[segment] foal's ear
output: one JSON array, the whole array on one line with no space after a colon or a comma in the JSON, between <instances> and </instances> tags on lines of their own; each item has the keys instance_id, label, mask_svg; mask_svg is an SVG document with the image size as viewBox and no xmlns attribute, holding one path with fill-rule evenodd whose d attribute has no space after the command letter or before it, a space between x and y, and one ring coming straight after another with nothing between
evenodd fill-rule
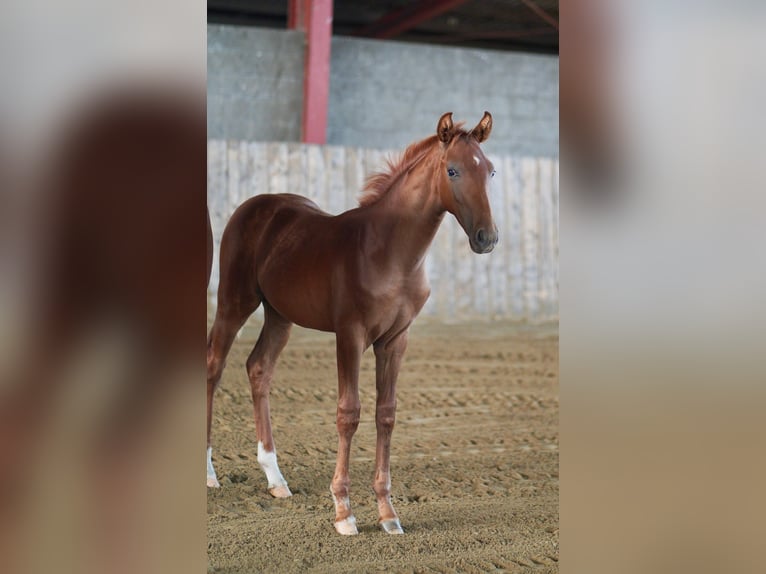
<instances>
[{"instance_id":1,"label":"foal's ear","mask_svg":"<svg viewBox=\"0 0 766 574\"><path fill-rule=\"evenodd\" d=\"M450 142L454 135L454 127L452 119L452 112L449 112L442 115L439 120L437 127L437 134L440 141L445 144Z\"/></svg>"},{"instance_id":2,"label":"foal's ear","mask_svg":"<svg viewBox=\"0 0 766 574\"><path fill-rule=\"evenodd\" d=\"M492 127L492 117L489 112L485 111L483 117L477 125L471 132L474 137L476 138L479 143L486 141L489 137Z\"/></svg>"}]
</instances>

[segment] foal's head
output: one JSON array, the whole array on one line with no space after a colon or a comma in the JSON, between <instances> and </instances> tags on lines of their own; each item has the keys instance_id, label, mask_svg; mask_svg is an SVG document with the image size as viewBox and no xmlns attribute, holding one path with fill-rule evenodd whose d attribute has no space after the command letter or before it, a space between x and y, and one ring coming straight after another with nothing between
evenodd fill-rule
<instances>
[{"instance_id":1,"label":"foal's head","mask_svg":"<svg viewBox=\"0 0 766 574\"><path fill-rule=\"evenodd\" d=\"M494 167L478 145L487 140L492 128L492 116L486 111L483 117L476 127L467 132L453 125L451 112L444 114L438 122L437 133L442 149L440 164L436 175L438 192L447 210L454 215L468 236L471 249L477 253L487 253L493 250L498 240L498 232L493 220L487 193L490 179L494 174Z\"/></svg>"}]
</instances>

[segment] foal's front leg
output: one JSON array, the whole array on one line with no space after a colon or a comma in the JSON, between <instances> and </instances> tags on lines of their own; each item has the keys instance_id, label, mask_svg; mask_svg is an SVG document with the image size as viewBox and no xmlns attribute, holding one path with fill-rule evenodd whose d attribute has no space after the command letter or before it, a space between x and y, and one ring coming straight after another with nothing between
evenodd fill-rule
<instances>
[{"instance_id":1,"label":"foal's front leg","mask_svg":"<svg viewBox=\"0 0 766 574\"><path fill-rule=\"evenodd\" d=\"M361 407L358 389L359 368L363 347L362 338L349 334L338 333L336 339L339 392L336 421L339 438L336 467L331 486L331 491L335 505L335 527L337 532L344 535L352 535L357 534L356 520L351 510L349 495L350 482L349 473L349 463L351 440L358 427Z\"/></svg>"},{"instance_id":2,"label":"foal's front leg","mask_svg":"<svg viewBox=\"0 0 766 574\"><path fill-rule=\"evenodd\" d=\"M398 516L391 503L390 456L390 443L395 422L396 404L396 384L401 361L407 346L407 330L389 341L376 343L374 347L376 358L376 424L377 432L376 455L376 471L373 485L373 489L376 495L379 515L379 522L383 530L390 534L403 534Z\"/></svg>"}]
</instances>

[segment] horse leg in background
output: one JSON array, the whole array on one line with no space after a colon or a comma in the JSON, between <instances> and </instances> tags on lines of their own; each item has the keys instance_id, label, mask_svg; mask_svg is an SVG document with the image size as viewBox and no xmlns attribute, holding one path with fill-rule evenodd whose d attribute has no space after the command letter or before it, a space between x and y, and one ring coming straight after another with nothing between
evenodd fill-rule
<instances>
[{"instance_id":1,"label":"horse leg in background","mask_svg":"<svg viewBox=\"0 0 766 574\"><path fill-rule=\"evenodd\" d=\"M348 535L358 534L356 520L351 511L349 493L350 484L349 469L350 446L352 438L358 427L361 407L358 388L359 371L363 346L362 337L349 333L337 333L336 340L339 392L336 421L339 438L336 467L331 487L336 513L334 526L339 534Z\"/></svg>"},{"instance_id":2,"label":"horse leg in background","mask_svg":"<svg viewBox=\"0 0 766 574\"><path fill-rule=\"evenodd\" d=\"M246 306L240 305L234 306L224 303L225 299L219 286L218 305L215 320L208 339L207 348L207 486L216 488L220 487L212 462L211 431L214 394L219 384L227 356L238 331L244 324L247 319L258 306L260 301L256 300Z\"/></svg>"},{"instance_id":3,"label":"horse leg in background","mask_svg":"<svg viewBox=\"0 0 766 574\"><path fill-rule=\"evenodd\" d=\"M275 498L286 498L292 494L278 466L270 419L269 393L277 359L289 339L292 323L286 320L267 304L264 303L265 321L257 342L247 361L246 365L251 388L258 445L257 459L267 477L269 491Z\"/></svg>"},{"instance_id":4,"label":"horse leg in background","mask_svg":"<svg viewBox=\"0 0 766 574\"><path fill-rule=\"evenodd\" d=\"M390 341L375 344L374 349L376 360L376 427L377 431L376 454L376 469L373 488L376 495L379 515L379 522L384 531L390 534L403 534L398 516L391 503L390 456L391 437L395 422L396 404L396 384L400 366L407 344L408 332L405 330Z\"/></svg>"}]
</instances>

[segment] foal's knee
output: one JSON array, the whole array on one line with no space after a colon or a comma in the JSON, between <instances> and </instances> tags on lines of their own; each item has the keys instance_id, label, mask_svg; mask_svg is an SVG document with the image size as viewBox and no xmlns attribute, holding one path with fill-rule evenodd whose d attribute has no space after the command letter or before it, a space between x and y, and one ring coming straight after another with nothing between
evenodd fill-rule
<instances>
[{"instance_id":1,"label":"foal's knee","mask_svg":"<svg viewBox=\"0 0 766 574\"><path fill-rule=\"evenodd\" d=\"M361 405L359 404L348 406L344 406L338 405L336 422L339 432L351 434L355 433L359 425Z\"/></svg>"},{"instance_id":2,"label":"foal's knee","mask_svg":"<svg viewBox=\"0 0 766 574\"><path fill-rule=\"evenodd\" d=\"M376 413L376 427L379 432L392 432L395 425L395 419L396 405L391 406L378 406Z\"/></svg>"}]
</instances>

